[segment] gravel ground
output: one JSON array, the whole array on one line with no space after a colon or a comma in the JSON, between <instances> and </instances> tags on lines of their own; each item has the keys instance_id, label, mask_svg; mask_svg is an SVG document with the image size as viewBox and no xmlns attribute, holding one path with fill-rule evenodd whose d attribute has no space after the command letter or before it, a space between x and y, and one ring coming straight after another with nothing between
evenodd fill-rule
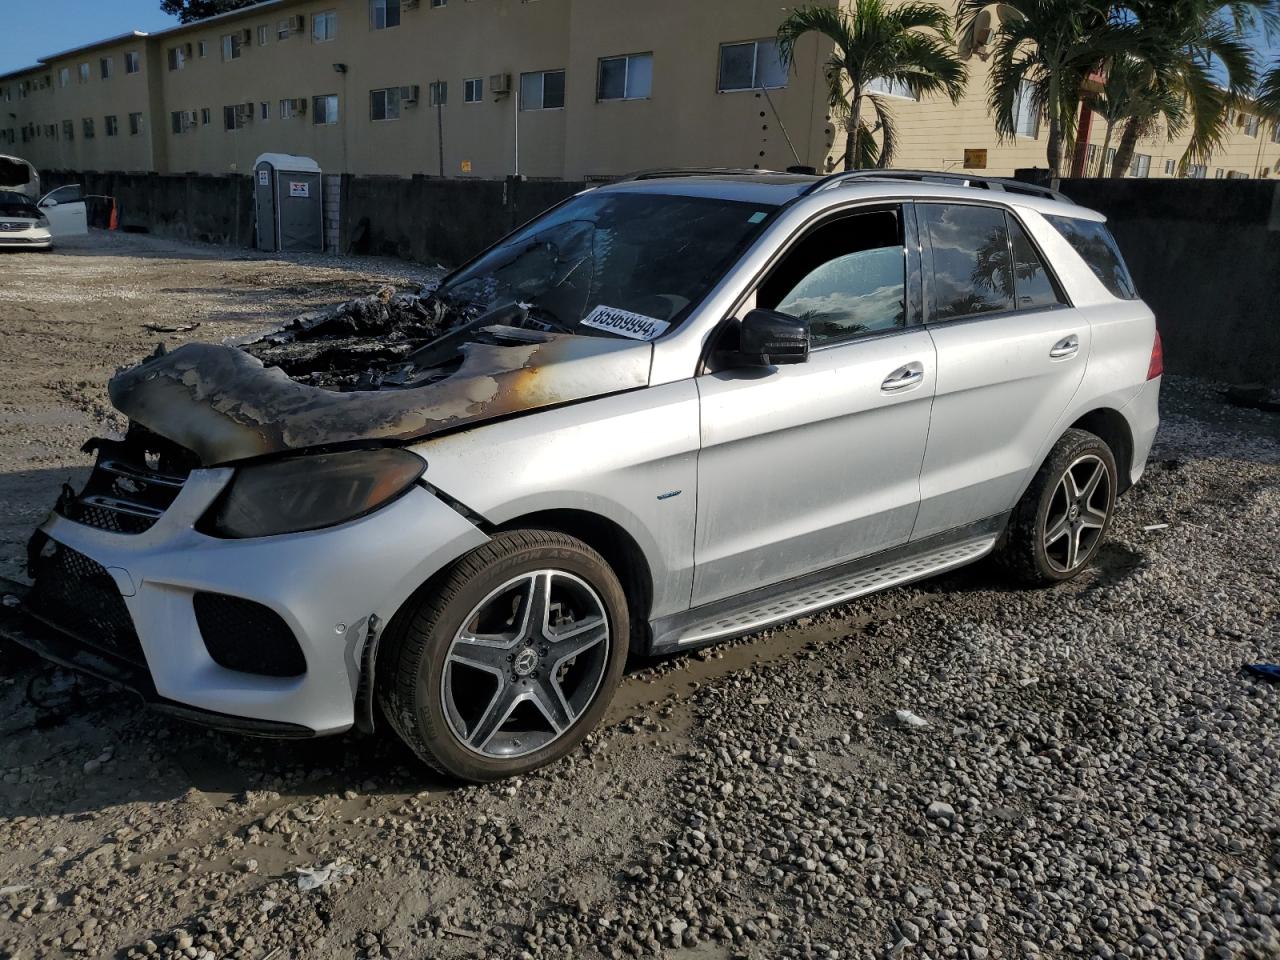
<instances>
[{"instance_id":1,"label":"gravel ground","mask_svg":"<svg viewBox=\"0 0 1280 960\"><path fill-rule=\"evenodd\" d=\"M988 563L913 588L903 588L716 649L631 668L608 723L568 760L536 775L489 787L458 787L431 777L390 740L352 737L285 745L213 734L139 712L109 691L0 648L0 958L63 956L210 958L539 957L1280 957L1280 688L1242 674L1243 663L1280 660L1280 417L1223 406L1214 385L1166 378L1163 430L1146 480L1124 501L1097 567L1071 584L1045 591L1013 590ZM113 237L109 254L88 257L99 278L85 290L80 252L14 261L0 285L0 303L27 296L0 349L8 376L0 384L0 495L9 506L0 558L16 571L22 539L80 458L73 449L102 419L102 383L112 367L146 351L153 339L137 329L146 319L198 319L221 335L368 287L390 264L225 259L225 252Z\"/></svg>"}]
</instances>

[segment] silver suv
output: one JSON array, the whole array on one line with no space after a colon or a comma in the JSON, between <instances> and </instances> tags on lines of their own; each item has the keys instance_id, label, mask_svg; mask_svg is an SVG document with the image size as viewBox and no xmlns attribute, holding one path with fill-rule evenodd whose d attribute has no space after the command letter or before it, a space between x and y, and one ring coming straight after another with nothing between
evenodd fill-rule
<instances>
[{"instance_id":1,"label":"silver suv","mask_svg":"<svg viewBox=\"0 0 1280 960\"><path fill-rule=\"evenodd\" d=\"M307 318L246 344L188 344L116 375L109 394L132 424L123 439L90 441L98 462L83 491L66 490L29 545L34 585L5 631L47 657L129 686L159 708L226 729L275 736L314 736L387 723L428 765L477 782L533 770L569 752L601 718L629 657L688 650L996 554L1020 581L1047 585L1076 576L1100 550L1117 497L1141 477L1157 425L1161 350L1153 315L1137 294L1103 217L1045 188L889 170L820 178L748 171L653 173L579 194L532 221L421 295L367 300Z\"/></svg>"}]
</instances>

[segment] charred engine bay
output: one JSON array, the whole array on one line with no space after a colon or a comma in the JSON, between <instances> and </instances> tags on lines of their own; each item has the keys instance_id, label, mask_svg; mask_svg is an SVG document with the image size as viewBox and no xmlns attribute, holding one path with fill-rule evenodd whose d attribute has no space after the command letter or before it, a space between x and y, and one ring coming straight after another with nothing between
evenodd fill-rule
<instances>
[{"instance_id":1,"label":"charred engine bay","mask_svg":"<svg viewBox=\"0 0 1280 960\"><path fill-rule=\"evenodd\" d=\"M398 293L386 286L373 295L357 298L328 309L303 315L264 337L240 344L241 348L270 367L277 367L299 383L337 390L371 390L383 388L389 372L407 373L411 354L438 338L448 325L445 304L429 294ZM441 377L453 372L446 368L438 372Z\"/></svg>"}]
</instances>

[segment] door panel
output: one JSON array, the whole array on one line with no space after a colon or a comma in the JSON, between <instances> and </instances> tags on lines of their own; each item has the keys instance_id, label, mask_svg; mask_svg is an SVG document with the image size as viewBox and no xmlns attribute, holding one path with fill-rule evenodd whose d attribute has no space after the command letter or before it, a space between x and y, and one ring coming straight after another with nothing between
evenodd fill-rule
<instances>
[{"instance_id":1,"label":"door panel","mask_svg":"<svg viewBox=\"0 0 1280 960\"><path fill-rule=\"evenodd\" d=\"M1047 434L1054 428L1081 383L1089 350L1090 328L1082 315L1070 307L929 327L937 352L937 385L928 445L921 480L921 508L912 539L919 539L959 525L997 515L1012 508ZM1078 338L1078 347L1064 356L1053 357L1070 337Z\"/></svg>"},{"instance_id":2,"label":"door panel","mask_svg":"<svg viewBox=\"0 0 1280 960\"><path fill-rule=\"evenodd\" d=\"M925 448L936 369L932 339L922 327L887 336L849 342L816 350L806 363L769 369L723 371L698 378L701 422L693 604L706 603L904 543L909 539L918 507L920 470Z\"/></svg>"}]
</instances>

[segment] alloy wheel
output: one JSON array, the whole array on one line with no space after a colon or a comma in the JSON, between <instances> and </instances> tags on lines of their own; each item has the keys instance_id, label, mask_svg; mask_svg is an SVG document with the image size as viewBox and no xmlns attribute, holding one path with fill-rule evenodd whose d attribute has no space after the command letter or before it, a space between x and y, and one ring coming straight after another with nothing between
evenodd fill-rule
<instances>
[{"instance_id":1,"label":"alloy wheel","mask_svg":"<svg viewBox=\"0 0 1280 960\"><path fill-rule=\"evenodd\" d=\"M598 594L586 581L562 570L542 569L513 578L486 596L469 614L449 647L441 680L444 714L452 735L468 750L490 758L515 759L542 749L567 732L594 700L608 667L611 637L606 609Z\"/></svg>"},{"instance_id":2,"label":"alloy wheel","mask_svg":"<svg viewBox=\"0 0 1280 960\"><path fill-rule=\"evenodd\" d=\"M1112 504L1111 472L1101 458L1093 454L1087 454L1074 461L1064 472L1054 490L1045 519L1043 534L1044 552L1050 566L1060 573L1072 572L1087 562L1105 529Z\"/></svg>"}]
</instances>

